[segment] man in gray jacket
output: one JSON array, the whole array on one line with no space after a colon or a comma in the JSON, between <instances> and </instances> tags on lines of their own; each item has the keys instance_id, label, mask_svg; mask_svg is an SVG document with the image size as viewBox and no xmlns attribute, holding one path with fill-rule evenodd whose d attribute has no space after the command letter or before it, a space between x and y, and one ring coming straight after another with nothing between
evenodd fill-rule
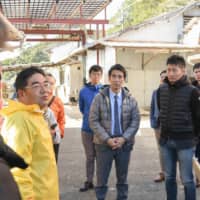
<instances>
[{"instance_id":1,"label":"man in gray jacket","mask_svg":"<svg viewBox=\"0 0 200 200\"><path fill-rule=\"evenodd\" d=\"M91 106L89 118L90 126L94 133L94 140L96 153L97 171L97 185L95 189L96 193L97 200L104 200L106 196L107 190L107 185L108 179L112 165L112 162L114 159L116 168L117 182L116 186L117 190L117 200L127 200L128 196L128 186L127 182L128 168L130 156L134 141L134 137L139 127L140 118L137 103L136 101L126 89L122 87L126 76L126 70L121 64L117 64L112 66L108 72L110 85L102 89L96 97L95 97Z\"/></svg>"}]
</instances>

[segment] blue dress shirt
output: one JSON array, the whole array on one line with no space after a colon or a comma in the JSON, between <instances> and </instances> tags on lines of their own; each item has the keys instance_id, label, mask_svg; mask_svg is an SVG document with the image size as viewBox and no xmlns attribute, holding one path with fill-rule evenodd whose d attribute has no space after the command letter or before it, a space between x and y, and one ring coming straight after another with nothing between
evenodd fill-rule
<instances>
[{"instance_id":1,"label":"blue dress shirt","mask_svg":"<svg viewBox=\"0 0 200 200\"><path fill-rule=\"evenodd\" d=\"M112 131L111 134L114 135L114 103L115 99L114 96L116 95L119 97L117 98L118 104L119 120L121 122L121 115L122 99L122 93L121 89L120 92L116 94L117 93L114 93L110 88L109 91L109 95L111 107L111 131ZM120 132L122 133L121 123L120 124Z\"/></svg>"}]
</instances>

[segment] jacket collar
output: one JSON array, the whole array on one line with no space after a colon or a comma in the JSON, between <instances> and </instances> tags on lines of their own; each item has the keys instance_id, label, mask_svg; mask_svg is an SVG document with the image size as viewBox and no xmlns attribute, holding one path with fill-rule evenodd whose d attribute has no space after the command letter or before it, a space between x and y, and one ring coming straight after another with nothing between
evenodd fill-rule
<instances>
[{"instance_id":1,"label":"jacket collar","mask_svg":"<svg viewBox=\"0 0 200 200\"><path fill-rule=\"evenodd\" d=\"M199 89L200 89L200 85L197 80L193 80L195 81L192 81L192 85L198 88Z\"/></svg>"},{"instance_id":2,"label":"jacket collar","mask_svg":"<svg viewBox=\"0 0 200 200\"><path fill-rule=\"evenodd\" d=\"M170 86L168 87L179 88L190 84L189 83L189 82L186 75L183 76L173 84L170 83L167 77L164 81Z\"/></svg>"},{"instance_id":3,"label":"jacket collar","mask_svg":"<svg viewBox=\"0 0 200 200\"><path fill-rule=\"evenodd\" d=\"M106 86L100 90L100 92L103 96L108 97L109 97L109 88L110 88L108 84L107 86ZM125 96L130 96L131 95L129 91L126 87L123 87L121 91L122 93L122 98L123 100Z\"/></svg>"}]
</instances>

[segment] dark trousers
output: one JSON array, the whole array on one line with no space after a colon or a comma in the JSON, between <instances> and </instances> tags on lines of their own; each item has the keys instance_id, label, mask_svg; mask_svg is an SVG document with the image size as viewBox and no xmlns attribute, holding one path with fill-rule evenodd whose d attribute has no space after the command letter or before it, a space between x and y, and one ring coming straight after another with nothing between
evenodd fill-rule
<instances>
[{"instance_id":1,"label":"dark trousers","mask_svg":"<svg viewBox=\"0 0 200 200\"><path fill-rule=\"evenodd\" d=\"M128 196L128 186L127 181L128 169L131 151L132 149L132 145L126 145L128 144L123 145L123 147L119 149L113 150L109 147L106 145L95 144L97 168L97 185L95 189L96 193L96 196L98 200L104 200L106 196L107 190L107 184L112 165L113 160L115 161L115 165L117 180L116 189L117 187L117 200L127 200Z\"/></svg>"},{"instance_id":2,"label":"dark trousers","mask_svg":"<svg viewBox=\"0 0 200 200\"><path fill-rule=\"evenodd\" d=\"M57 164L58 158L59 148L60 144L55 144L53 145L54 149L54 150L56 162Z\"/></svg>"},{"instance_id":3,"label":"dark trousers","mask_svg":"<svg viewBox=\"0 0 200 200\"><path fill-rule=\"evenodd\" d=\"M82 132L82 142L84 147L86 159L86 177L88 182L93 182L94 173L95 163L95 157L96 157L94 144L93 141L93 134L89 134L85 132Z\"/></svg>"},{"instance_id":4,"label":"dark trousers","mask_svg":"<svg viewBox=\"0 0 200 200\"><path fill-rule=\"evenodd\" d=\"M198 144L196 146L195 155L199 163L200 163L200 142L198 142Z\"/></svg>"}]
</instances>

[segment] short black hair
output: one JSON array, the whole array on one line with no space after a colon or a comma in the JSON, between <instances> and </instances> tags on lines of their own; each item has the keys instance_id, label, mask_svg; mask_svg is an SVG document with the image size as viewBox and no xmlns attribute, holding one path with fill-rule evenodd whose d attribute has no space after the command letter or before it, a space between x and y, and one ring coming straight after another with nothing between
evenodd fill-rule
<instances>
[{"instance_id":1,"label":"short black hair","mask_svg":"<svg viewBox=\"0 0 200 200\"><path fill-rule=\"evenodd\" d=\"M29 78L33 75L38 73L44 76L45 76L45 72L41 69L37 67L33 66L28 68L27 68L21 71L17 76L15 81L14 86L17 92L19 89L23 89L27 86L27 82Z\"/></svg>"},{"instance_id":2,"label":"short black hair","mask_svg":"<svg viewBox=\"0 0 200 200\"><path fill-rule=\"evenodd\" d=\"M200 63L196 63L195 65L194 63L193 70L194 71L195 69L199 69L200 67Z\"/></svg>"},{"instance_id":3,"label":"short black hair","mask_svg":"<svg viewBox=\"0 0 200 200\"><path fill-rule=\"evenodd\" d=\"M93 73L92 72L92 71L97 72L101 72L102 75L103 71L103 70L101 66L99 65L92 65L89 70L89 74Z\"/></svg>"},{"instance_id":4,"label":"short black hair","mask_svg":"<svg viewBox=\"0 0 200 200\"><path fill-rule=\"evenodd\" d=\"M167 59L167 63L165 64L170 65L168 64L176 65L181 68L185 68L186 66L185 60L184 57L183 57L179 55L173 55L171 56Z\"/></svg>"},{"instance_id":5,"label":"short black hair","mask_svg":"<svg viewBox=\"0 0 200 200\"><path fill-rule=\"evenodd\" d=\"M56 81L55 77L50 73L46 73L45 75L51 77Z\"/></svg>"},{"instance_id":6,"label":"short black hair","mask_svg":"<svg viewBox=\"0 0 200 200\"><path fill-rule=\"evenodd\" d=\"M166 70L163 70L160 72L160 76L165 73L167 73L167 71Z\"/></svg>"},{"instance_id":7,"label":"short black hair","mask_svg":"<svg viewBox=\"0 0 200 200\"><path fill-rule=\"evenodd\" d=\"M126 69L120 64L116 64L114 65L109 69L108 74L110 78L111 75L113 70L118 70L122 72L124 76L125 79L127 75Z\"/></svg>"}]
</instances>

